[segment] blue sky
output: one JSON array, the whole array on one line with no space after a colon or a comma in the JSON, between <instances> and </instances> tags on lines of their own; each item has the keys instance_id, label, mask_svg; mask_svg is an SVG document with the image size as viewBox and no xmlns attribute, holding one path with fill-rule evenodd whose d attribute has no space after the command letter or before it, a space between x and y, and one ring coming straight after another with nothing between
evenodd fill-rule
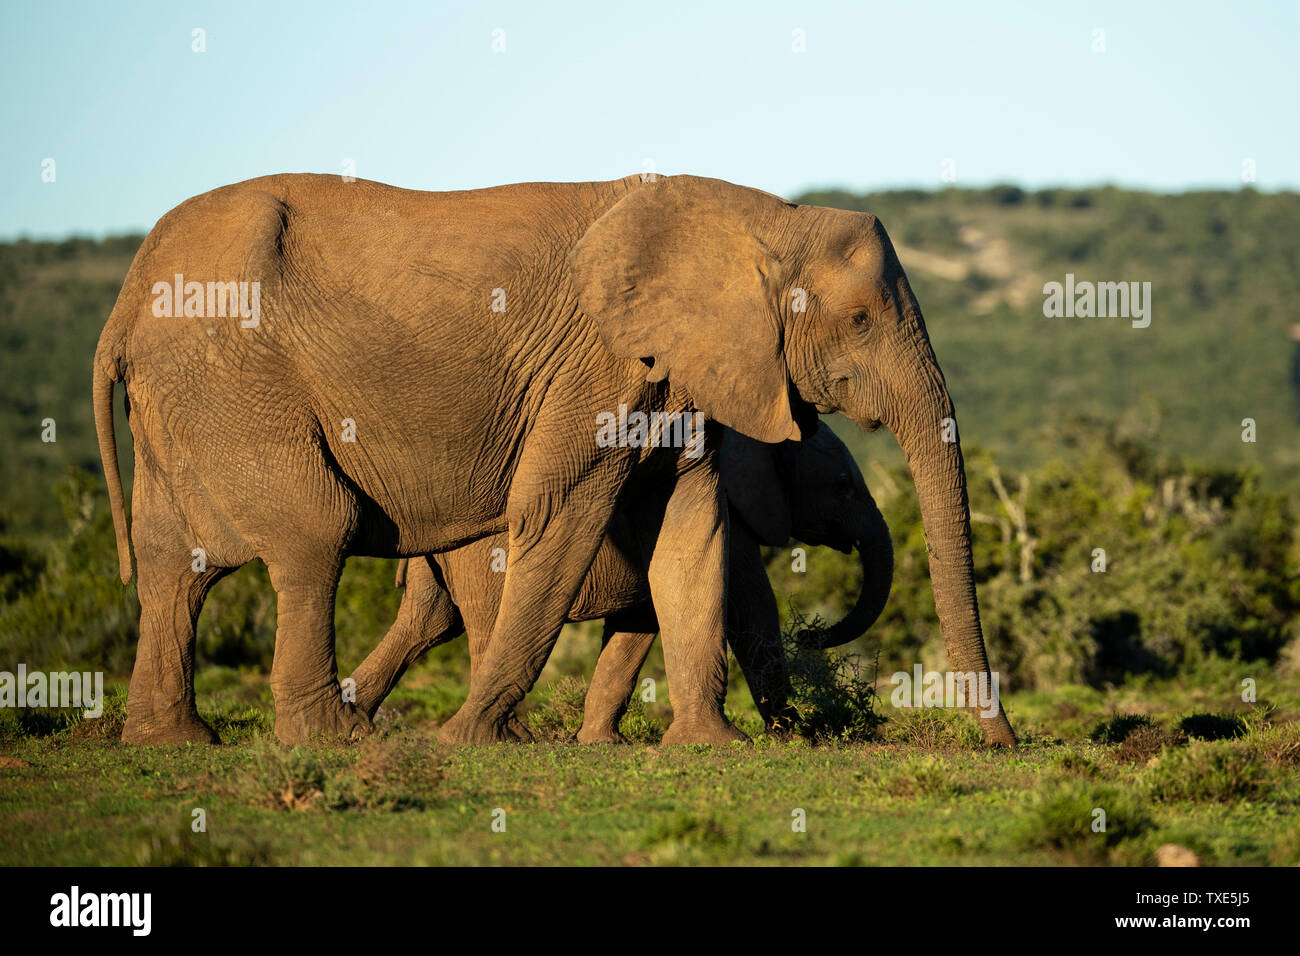
<instances>
[{"instance_id":1,"label":"blue sky","mask_svg":"<svg viewBox=\"0 0 1300 956\"><path fill-rule=\"evenodd\" d=\"M1300 186L1297 64L1300 60L1300 3L1116 3L657 3L221 2L68 2L6 3L0 17L0 183L0 237L109 233L145 229L184 198L238 180L286 170L340 173L351 158L358 176L412 188L455 189L521 181L610 179L644 169L715 176L789 196L811 186L938 188L945 158L954 160L958 185L1110 183L1157 189L1240 188L1243 158L1253 160L1260 190ZM205 31L206 52L192 51L194 28ZM55 182L41 181L45 159L55 160ZM493 30L504 30L505 52L493 52ZM795 29L804 31L806 52L794 53ZM1092 51L1096 29L1104 30L1105 52Z\"/></svg>"}]
</instances>

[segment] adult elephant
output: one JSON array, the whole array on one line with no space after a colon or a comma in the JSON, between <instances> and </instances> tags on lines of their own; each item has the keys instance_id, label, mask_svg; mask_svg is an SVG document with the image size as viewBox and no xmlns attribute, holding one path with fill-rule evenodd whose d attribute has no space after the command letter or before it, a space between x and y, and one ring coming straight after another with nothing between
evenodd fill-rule
<instances>
[{"instance_id":1,"label":"adult elephant","mask_svg":"<svg viewBox=\"0 0 1300 956\"><path fill-rule=\"evenodd\" d=\"M783 546L792 537L805 543L858 552L863 582L856 602L844 617L817 636L820 647L840 646L863 634L883 610L892 583L893 551L889 531L850 452L826 425L821 424L806 441L766 445L729 431L721 443L720 470L729 505L727 638L765 723L772 725L788 717L789 681L784 661L777 604L762 559L760 545ZM406 587L396 622L353 675L357 708L370 718L410 665L430 649L467 633L472 670L484 653L500 603L503 579L501 561L509 542L503 533L398 569L398 582ZM572 622L605 618L600 656L587 696L579 743L624 742L617 728L658 629L643 557L638 553L628 514L631 502L619 506L567 619ZM508 726L517 738L528 739L528 731L513 719Z\"/></svg>"},{"instance_id":2,"label":"adult elephant","mask_svg":"<svg viewBox=\"0 0 1300 956\"><path fill-rule=\"evenodd\" d=\"M257 557L265 562L277 593L278 628L271 680L279 739L296 743L315 733L358 733L369 723L338 693L332 603L347 555L412 556L444 551L508 530L510 545L500 611L465 705L439 732L445 743L486 743L506 739L509 716L539 675L600 545L621 493L637 485L634 534L650 557L648 577L662 636L674 716L664 743L741 740L722 712L727 679L724 628L726 509L716 464L716 422L769 444L810 433L812 412L844 411L865 428L890 427L909 459L930 549L931 583L951 667L988 672L973 577L967 495L960 447L951 434L953 407L915 299L883 226L871 215L794 204L722 181L685 176L573 184L527 184L464 192L426 193L325 176L285 175L252 180L189 199L157 223L136 256L94 356L94 405L124 580L131 576L130 547L112 432L112 385L125 382L136 450L133 527L142 614L123 739L160 743L216 739L193 705L194 625L206 592L220 576ZM702 412L711 419L707 443L694 450L595 441L598 417L622 406L650 413ZM982 721L987 740L1012 743L1011 727L1001 712ZM248 283L248 318L226 317L233 283Z\"/></svg>"}]
</instances>

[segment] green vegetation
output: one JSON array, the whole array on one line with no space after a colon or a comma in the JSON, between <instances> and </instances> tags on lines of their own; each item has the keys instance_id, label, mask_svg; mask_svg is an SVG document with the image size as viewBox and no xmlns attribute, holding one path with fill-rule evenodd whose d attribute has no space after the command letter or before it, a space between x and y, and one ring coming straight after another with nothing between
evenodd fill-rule
<instances>
[{"instance_id":1,"label":"green vegetation","mask_svg":"<svg viewBox=\"0 0 1300 956\"><path fill-rule=\"evenodd\" d=\"M1300 863L1300 696L1281 694L1285 722L1266 706L1243 708L1230 684L1211 691L1189 712L1183 682L1149 684L1140 695L1149 726L1171 733L1181 719L1203 712L1269 717L1237 738L1168 743L1140 763L1123 758L1122 743L1091 741L1092 728L1115 724L1116 710L1136 706L1132 691L1069 687L1056 694L1012 694L1008 703L1025 743L1015 754L983 750L967 719L935 711L891 711L873 743L821 743L766 737L728 748L584 747L569 742L450 750L433 740L434 721L411 716L442 710L434 690L403 689L397 726L353 746L281 747L270 734L270 707L243 701L266 696L263 677L201 694L200 710L232 743L220 747L132 748L113 739L122 719L120 690L101 721L50 720L24 730L7 710L0 734L0 864L597 864L664 865L686 863L767 865L1066 864L1149 865L1165 843L1187 848L1204 864L1289 865ZM193 832L194 810L205 810L207 832ZM505 810L505 832L492 831L496 810ZM794 830L801 809L807 832ZM1106 829L1093 829L1101 810Z\"/></svg>"},{"instance_id":2,"label":"green vegetation","mask_svg":"<svg viewBox=\"0 0 1300 956\"><path fill-rule=\"evenodd\" d=\"M832 422L858 456L896 542L896 582L884 615L866 636L840 653L811 655L788 640L796 719L767 737L734 665L727 708L757 745L726 749L657 747L670 715L658 647L641 675L656 681L657 700L634 699L621 728L633 748L580 748L571 743L599 643L599 625L569 626L522 714L539 744L458 752L437 746L432 733L465 699L469 669L462 641L440 647L409 672L375 720L380 732L357 747L281 748L273 742L269 672L276 624L275 597L260 563L222 580L207 600L198 631L200 706L227 746L141 751L117 743L139 623L134 585L121 586L89 405L89 359L140 237L0 245L0 430L7 442L0 463L0 669L104 669L114 690L103 718L83 721L65 711L0 709L0 863L837 863L1151 863L1162 844L1178 844L1208 863L1300 864L1300 796L1300 423L1286 332L1300 287L1300 196L1243 192L1153 195L1110 189L1025 191L1003 187L974 191L809 194L800 200L873 210L887 223L920 300L959 413L970 488L976 565L987 643L1013 723L1027 744L1016 754L983 752L975 722L951 711L894 709L888 680L894 671L944 666L921 523L910 479L892 438ZM788 548L766 552L789 635L843 613L857 593L856 560L812 547L800 572ZM392 560L352 559L340 586L336 618L341 675L355 668L397 614ZM1154 319L1146 330L1119 319L1044 319L1041 286L1069 272L1081 279L1151 281ZM130 485L130 435L119 407L120 456ZM208 833L189 830L194 807L208 811ZM1258 441L1242 442L1242 418L1255 419ZM57 442L40 441L45 418L56 420ZM806 811L807 833L791 830L793 810ZM506 833L490 829L495 808L506 810Z\"/></svg>"}]
</instances>

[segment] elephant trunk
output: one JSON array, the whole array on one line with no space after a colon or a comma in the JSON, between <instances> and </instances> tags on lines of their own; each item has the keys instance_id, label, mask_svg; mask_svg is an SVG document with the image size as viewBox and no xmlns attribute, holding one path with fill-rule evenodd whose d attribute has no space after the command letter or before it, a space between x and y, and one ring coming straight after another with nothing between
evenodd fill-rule
<instances>
[{"instance_id":1,"label":"elephant trunk","mask_svg":"<svg viewBox=\"0 0 1300 956\"><path fill-rule=\"evenodd\" d=\"M869 502L867 525L855 545L862 573L862 585L857 599L852 609L836 623L822 630L807 630L799 635L801 646L821 650L842 646L860 637L877 619L883 610L891 590L894 561L893 549L887 526L874 502Z\"/></svg>"},{"instance_id":2,"label":"elephant trunk","mask_svg":"<svg viewBox=\"0 0 1300 956\"><path fill-rule=\"evenodd\" d=\"M981 628L974 576L968 498L963 458L957 434L952 404L937 364L930 352L928 361L919 361L910 386L912 398L897 403L895 414L887 416L883 423L894 433L906 457L918 496L929 557L931 585L950 670L959 674L973 674L987 688L994 688ZM993 714L978 713L986 744L1015 746L1015 735L999 702Z\"/></svg>"}]
</instances>

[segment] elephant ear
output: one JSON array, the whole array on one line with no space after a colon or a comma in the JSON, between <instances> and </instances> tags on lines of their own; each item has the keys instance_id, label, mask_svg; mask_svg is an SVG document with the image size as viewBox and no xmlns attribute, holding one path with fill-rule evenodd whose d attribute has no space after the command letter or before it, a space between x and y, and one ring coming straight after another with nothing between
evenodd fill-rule
<instances>
[{"instance_id":1,"label":"elephant ear","mask_svg":"<svg viewBox=\"0 0 1300 956\"><path fill-rule=\"evenodd\" d=\"M570 252L569 262L580 309L594 320L603 344L618 358L654 360L648 381L669 380L689 393L697 409L713 419L759 441L773 443L801 437L791 409L781 326L771 304L776 294L770 279L779 266L752 230L755 224L782 208L781 199L718 180L677 175L640 183L595 221Z\"/></svg>"},{"instance_id":2,"label":"elephant ear","mask_svg":"<svg viewBox=\"0 0 1300 956\"><path fill-rule=\"evenodd\" d=\"M720 450L720 473L729 506L748 524L762 544L777 547L785 545L792 535L792 504L786 492L786 478L781 474L782 447L753 440L729 428L724 432Z\"/></svg>"}]
</instances>

